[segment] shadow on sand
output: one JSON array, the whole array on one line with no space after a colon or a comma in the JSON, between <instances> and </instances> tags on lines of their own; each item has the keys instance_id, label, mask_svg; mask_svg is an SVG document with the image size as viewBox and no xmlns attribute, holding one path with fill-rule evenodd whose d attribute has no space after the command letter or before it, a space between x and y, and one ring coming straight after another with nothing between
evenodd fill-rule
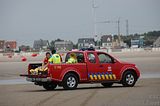
<instances>
[{"instance_id":1,"label":"shadow on sand","mask_svg":"<svg viewBox=\"0 0 160 106\"><path fill-rule=\"evenodd\" d=\"M45 90L42 86L42 90L24 90L21 92L52 92L57 91L55 92L59 91L57 92L66 91L79 91L86 90L90 89L88 90L100 89L98 90L103 89L119 89L117 88L126 89L131 88L135 88L139 87L137 88L142 87L138 85L133 87L124 87L121 85L118 86L117 84L116 86L109 87L97 86L92 87L94 86L90 87L79 87L73 90L66 90L62 88L64 87L59 87L53 90Z\"/></svg>"}]
</instances>

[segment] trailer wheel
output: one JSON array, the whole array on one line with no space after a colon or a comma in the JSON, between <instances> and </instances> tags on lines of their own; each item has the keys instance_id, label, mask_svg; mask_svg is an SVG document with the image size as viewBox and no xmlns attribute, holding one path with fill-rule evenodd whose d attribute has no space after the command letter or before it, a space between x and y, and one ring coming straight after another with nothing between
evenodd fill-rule
<instances>
[{"instance_id":1,"label":"trailer wheel","mask_svg":"<svg viewBox=\"0 0 160 106\"><path fill-rule=\"evenodd\" d=\"M128 71L124 73L122 80L122 85L126 87L133 87L135 84L137 80L136 74L135 73L131 71Z\"/></svg>"},{"instance_id":2,"label":"trailer wheel","mask_svg":"<svg viewBox=\"0 0 160 106\"><path fill-rule=\"evenodd\" d=\"M69 74L66 74L63 80L62 85L64 89L71 90L76 89L78 84L78 79L76 75L72 73L67 73Z\"/></svg>"},{"instance_id":3,"label":"trailer wheel","mask_svg":"<svg viewBox=\"0 0 160 106\"><path fill-rule=\"evenodd\" d=\"M54 90L57 86L57 84L52 83L54 82L51 82L43 84L43 88L47 90Z\"/></svg>"},{"instance_id":4,"label":"trailer wheel","mask_svg":"<svg viewBox=\"0 0 160 106\"><path fill-rule=\"evenodd\" d=\"M110 87L114 84L112 83L101 83L101 85L103 85L105 87Z\"/></svg>"}]
</instances>

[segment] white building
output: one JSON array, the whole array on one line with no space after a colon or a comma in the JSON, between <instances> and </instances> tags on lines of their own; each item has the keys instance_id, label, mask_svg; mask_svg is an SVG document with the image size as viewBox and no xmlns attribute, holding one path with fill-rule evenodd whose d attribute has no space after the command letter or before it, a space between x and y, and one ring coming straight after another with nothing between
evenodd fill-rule
<instances>
[{"instance_id":1,"label":"white building","mask_svg":"<svg viewBox=\"0 0 160 106\"><path fill-rule=\"evenodd\" d=\"M95 46L95 42L94 38L81 38L79 39L78 40L78 49L84 48L88 48L90 45Z\"/></svg>"},{"instance_id":2,"label":"white building","mask_svg":"<svg viewBox=\"0 0 160 106\"><path fill-rule=\"evenodd\" d=\"M46 48L50 45L49 44L48 40L44 40L40 39L41 40L35 40L33 46L34 49L37 50L48 49Z\"/></svg>"},{"instance_id":3,"label":"white building","mask_svg":"<svg viewBox=\"0 0 160 106\"><path fill-rule=\"evenodd\" d=\"M71 41L57 41L56 40L55 45L56 50L72 50L73 48L73 42Z\"/></svg>"},{"instance_id":4,"label":"white building","mask_svg":"<svg viewBox=\"0 0 160 106\"><path fill-rule=\"evenodd\" d=\"M101 37L102 47L107 48L112 48L112 36L110 35L104 35Z\"/></svg>"}]
</instances>

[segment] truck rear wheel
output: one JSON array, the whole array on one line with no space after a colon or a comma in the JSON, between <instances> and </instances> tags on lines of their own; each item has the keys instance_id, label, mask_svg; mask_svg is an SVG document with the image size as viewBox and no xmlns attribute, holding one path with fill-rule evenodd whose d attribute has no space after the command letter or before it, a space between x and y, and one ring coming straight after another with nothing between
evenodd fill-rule
<instances>
[{"instance_id":1,"label":"truck rear wheel","mask_svg":"<svg viewBox=\"0 0 160 106\"><path fill-rule=\"evenodd\" d=\"M105 87L110 87L114 84L110 82L111 83L101 83L101 85L103 85Z\"/></svg>"},{"instance_id":2,"label":"truck rear wheel","mask_svg":"<svg viewBox=\"0 0 160 106\"><path fill-rule=\"evenodd\" d=\"M122 85L126 87L133 87L135 84L137 80L136 74L135 73L131 71L128 71L124 73L122 80Z\"/></svg>"},{"instance_id":3,"label":"truck rear wheel","mask_svg":"<svg viewBox=\"0 0 160 106\"><path fill-rule=\"evenodd\" d=\"M43 84L43 88L47 90L54 90L57 86L57 84L52 83L54 82L51 82Z\"/></svg>"},{"instance_id":4,"label":"truck rear wheel","mask_svg":"<svg viewBox=\"0 0 160 106\"><path fill-rule=\"evenodd\" d=\"M76 75L72 73L67 73L69 74L66 74L63 80L62 85L64 89L71 90L76 89L78 84L78 79Z\"/></svg>"}]
</instances>

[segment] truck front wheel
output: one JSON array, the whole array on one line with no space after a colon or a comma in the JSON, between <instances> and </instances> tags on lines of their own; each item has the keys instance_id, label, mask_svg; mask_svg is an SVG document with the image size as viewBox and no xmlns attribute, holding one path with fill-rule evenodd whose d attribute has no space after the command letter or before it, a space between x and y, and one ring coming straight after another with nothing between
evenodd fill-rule
<instances>
[{"instance_id":1,"label":"truck front wheel","mask_svg":"<svg viewBox=\"0 0 160 106\"><path fill-rule=\"evenodd\" d=\"M47 82L49 83L44 83L43 86L44 89L49 90L54 90L57 86L57 84L55 84L52 82Z\"/></svg>"},{"instance_id":2,"label":"truck front wheel","mask_svg":"<svg viewBox=\"0 0 160 106\"><path fill-rule=\"evenodd\" d=\"M122 85L126 87L133 87L135 84L137 80L137 78L134 72L130 71L128 71L124 73L122 80Z\"/></svg>"},{"instance_id":3,"label":"truck front wheel","mask_svg":"<svg viewBox=\"0 0 160 106\"><path fill-rule=\"evenodd\" d=\"M66 74L63 80L62 84L63 88L69 90L76 89L78 84L78 79L76 75L72 73L67 73L69 74Z\"/></svg>"}]
</instances>

